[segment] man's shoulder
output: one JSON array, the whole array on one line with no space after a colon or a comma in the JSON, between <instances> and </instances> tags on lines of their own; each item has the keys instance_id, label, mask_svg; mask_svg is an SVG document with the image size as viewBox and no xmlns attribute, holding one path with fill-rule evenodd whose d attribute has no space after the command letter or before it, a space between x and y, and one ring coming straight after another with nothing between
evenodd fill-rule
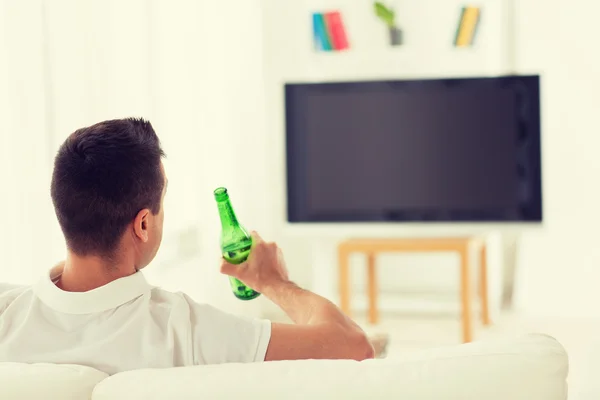
<instances>
[{"instance_id":1,"label":"man's shoulder","mask_svg":"<svg viewBox=\"0 0 600 400\"><path fill-rule=\"evenodd\" d=\"M151 302L153 306L162 309L167 309L172 311L178 309L180 310L185 309L189 311L192 315L198 316L199 314L205 317L218 317L224 314L230 314L225 311L218 308L208 303L199 302L195 300L189 295L180 291L171 291L158 287L153 287L151 293Z\"/></svg>"},{"instance_id":2,"label":"man's shoulder","mask_svg":"<svg viewBox=\"0 0 600 400\"><path fill-rule=\"evenodd\" d=\"M7 295L15 295L20 293L31 288L31 286L27 285L23 285L15 284L0 282L0 296Z\"/></svg>"},{"instance_id":3,"label":"man's shoulder","mask_svg":"<svg viewBox=\"0 0 600 400\"><path fill-rule=\"evenodd\" d=\"M23 299L23 296L27 296L27 291L31 292L31 286L5 283L0 282L0 313L2 313L9 305L14 303L16 299L20 298ZM24 298L28 301L26 297Z\"/></svg>"},{"instance_id":4,"label":"man's shoulder","mask_svg":"<svg viewBox=\"0 0 600 400\"><path fill-rule=\"evenodd\" d=\"M151 291L151 302L155 305L161 307L173 308L175 307L200 308L211 307L207 304L199 303L186 293L179 291L172 291L157 287L153 287Z\"/></svg>"},{"instance_id":5,"label":"man's shoulder","mask_svg":"<svg viewBox=\"0 0 600 400\"><path fill-rule=\"evenodd\" d=\"M151 297L153 301L172 302L186 301L189 297L184 293L180 291L173 291L169 290L159 287L153 286L151 290Z\"/></svg>"}]
</instances>

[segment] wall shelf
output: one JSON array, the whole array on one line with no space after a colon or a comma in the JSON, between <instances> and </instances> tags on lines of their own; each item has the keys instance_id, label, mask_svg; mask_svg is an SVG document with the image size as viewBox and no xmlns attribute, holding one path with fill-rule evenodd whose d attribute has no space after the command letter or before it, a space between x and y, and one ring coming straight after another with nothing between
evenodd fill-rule
<instances>
[{"instance_id":1,"label":"wall shelf","mask_svg":"<svg viewBox=\"0 0 600 400\"><path fill-rule=\"evenodd\" d=\"M390 46L388 33L383 24L374 14L372 0L354 0L350 3L337 0L303 0L291 3L274 0L265 0L265 6L269 11L266 19L265 44L267 51L268 81L280 83L288 81L311 81L315 82L374 79L397 79L479 76L494 76L509 73L509 59L507 55L506 12L504 1L482 0L478 5L482 7L482 17L473 48L454 48L453 41L463 2L455 0L421 0L417 2L400 2L396 4L399 25L405 34L405 44L396 47ZM314 49L312 22L311 16L314 11L340 10L351 48L342 51L320 52Z\"/></svg>"},{"instance_id":2,"label":"wall shelf","mask_svg":"<svg viewBox=\"0 0 600 400\"><path fill-rule=\"evenodd\" d=\"M314 82L372 79L394 79L440 77L486 76L502 74L507 71L499 66L481 50L476 48L458 49L451 47L444 49L429 50L416 47L405 46L398 49L367 51L351 50L340 52L315 52L308 55L306 63L292 66L281 75L284 80L316 81Z\"/></svg>"}]
</instances>

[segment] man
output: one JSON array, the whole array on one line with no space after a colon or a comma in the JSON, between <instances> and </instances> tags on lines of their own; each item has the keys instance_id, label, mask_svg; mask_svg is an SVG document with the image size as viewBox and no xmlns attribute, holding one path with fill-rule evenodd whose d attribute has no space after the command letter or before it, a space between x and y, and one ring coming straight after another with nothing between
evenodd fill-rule
<instances>
[{"instance_id":1,"label":"man","mask_svg":"<svg viewBox=\"0 0 600 400\"><path fill-rule=\"evenodd\" d=\"M239 279L258 291L282 308L295 324L280 324L229 315L205 304L198 304L184 294L173 293L148 285L141 271L155 256L161 243L164 213L163 204L167 183L161 160L164 155L158 138L149 122L139 119L108 120L76 131L61 146L55 159L51 190L55 211L66 240L68 250L66 260L52 269L34 287L0 288L0 361L65 363L87 365L111 374L139 368L156 368L234 362L306 359L348 359L361 360L373 357L373 349L363 331L328 300L300 288L289 280L281 250L274 244L265 242L255 232L253 248L247 263L237 266L222 262L221 272Z\"/></svg>"}]
</instances>

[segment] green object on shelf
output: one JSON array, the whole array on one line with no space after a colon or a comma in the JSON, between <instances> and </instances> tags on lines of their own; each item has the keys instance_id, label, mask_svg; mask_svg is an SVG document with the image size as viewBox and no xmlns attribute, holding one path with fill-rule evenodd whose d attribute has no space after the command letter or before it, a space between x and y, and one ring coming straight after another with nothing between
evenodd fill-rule
<instances>
[{"instance_id":1,"label":"green object on shelf","mask_svg":"<svg viewBox=\"0 0 600 400\"><path fill-rule=\"evenodd\" d=\"M221 236L221 249L224 259L233 264L240 264L247 260L250 253L252 245L252 239L243 226L240 225L234 211L226 188L222 187L214 190L214 196L217 203L220 218L222 227ZM258 297L260 293L247 286L236 278L229 277L230 285L234 295L241 300L251 300Z\"/></svg>"},{"instance_id":2,"label":"green object on shelf","mask_svg":"<svg viewBox=\"0 0 600 400\"><path fill-rule=\"evenodd\" d=\"M396 26L395 15L394 10L384 5L382 2L376 1L374 5L375 14L384 22L387 27L389 34L390 45L395 46L402 45L403 41L403 33L401 29Z\"/></svg>"},{"instance_id":3,"label":"green object on shelf","mask_svg":"<svg viewBox=\"0 0 600 400\"><path fill-rule=\"evenodd\" d=\"M395 13L392 9L385 6L382 2L376 1L374 4L375 14L390 28L396 28L395 21Z\"/></svg>"}]
</instances>

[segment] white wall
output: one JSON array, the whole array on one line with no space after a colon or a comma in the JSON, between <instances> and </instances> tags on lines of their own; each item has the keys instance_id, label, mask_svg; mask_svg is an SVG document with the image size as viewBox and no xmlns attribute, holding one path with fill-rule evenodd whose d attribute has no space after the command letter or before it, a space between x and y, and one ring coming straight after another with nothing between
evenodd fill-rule
<instances>
[{"instance_id":1,"label":"white wall","mask_svg":"<svg viewBox=\"0 0 600 400\"><path fill-rule=\"evenodd\" d=\"M0 221L0 269L3 280L15 283L32 280L36 274L32 267L43 262L41 255L49 251L47 228L52 218L50 203L39 200L47 195L46 189L50 178L47 167L50 157L48 148L49 138L45 133L47 119L46 94L44 85L43 52L42 39L43 35L42 14L40 7L34 1L21 3L1 1L0 6L0 208L2 214Z\"/></svg>"},{"instance_id":2,"label":"white wall","mask_svg":"<svg viewBox=\"0 0 600 400\"><path fill-rule=\"evenodd\" d=\"M546 222L545 231L525 237L519 258L517 289L518 306L531 313L594 316L598 315L600 271L600 248L598 242L600 191L600 159L597 154L600 147L600 124L598 117L600 82L600 54L597 41L600 31L596 18L600 11L600 4L591 0L558 1L519 0L517 9L516 30L517 45L516 60L520 71L540 71L543 75L543 151L545 208Z\"/></svg>"}]
</instances>

